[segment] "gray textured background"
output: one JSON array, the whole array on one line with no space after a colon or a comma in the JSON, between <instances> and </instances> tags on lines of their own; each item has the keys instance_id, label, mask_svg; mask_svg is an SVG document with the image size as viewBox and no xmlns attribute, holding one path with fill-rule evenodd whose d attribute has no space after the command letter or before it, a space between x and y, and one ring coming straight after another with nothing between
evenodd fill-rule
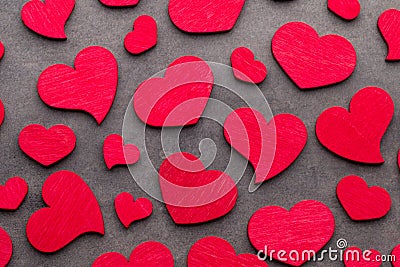
<instances>
[{"instance_id":1,"label":"gray textured background","mask_svg":"<svg viewBox=\"0 0 400 267\"><path fill-rule=\"evenodd\" d=\"M0 62L0 97L6 106L6 119L0 130L0 139L2 144L0 181L4 182L14 175L27 179L30 189L27 199L17 212L0 212L0 225L12 236L15 251L9 266L88 266L101 254L108 251L117 251L128 257L132 249L141 242L155 240L162 242L170 248L175 258L176 266L185 266L188 249L197 240L208 235L216 235L227 239L239 253L255 253L248 240L246 228L248 219L257 209L267 205L280 205L287 208L304 199L315 199L325 202L332 210L336 219L336 231L329 245L335 247L337 238L345 238L351 244L365 249L374 248L387 255L400 241L400 190L399 173L396 160L400 137L400 118L397 112L382 142L382 150L386 163L380 166L367 166L351 163L337 157L323 148L316 139L314 129L316 118L324 109L333 105L347 106L353 93L369 84L385 88L397 104L400 99L400 63L385 63L386 47L376 27L378 17L384 10L393 7L400 8L399 0L362 1L362 13L354 22L345 22L328 11L325 0L303 0L287 1L255 0L247 1L235 28L229 33L202 36L184 34L170 23L167 11L167 0L143 0L136 8L112 9L104 7L96 0L76 0L76 6L66 26L68 40L64 42L47 40L29 31L20 21L20 10L26 0L2 1L0 5L0 38L6 48L5 58ZM256 193L248 194L247 187L253 172L250 166L238 186L239 198L236 206L230 214L216 221L198 226L175 226L162 203L154 201L154 214L146 220L133 224L127 231L118 220L113 207L113 199L119 192L129 191L136 197L146 196L132 180L127 168L123 167L108 171L102 159L102 142L109 133L121 133L123 115L134 90L140 82L162 69L179 56L193 54L206 60L229 64L230 52L238 46L248 46L268 66L269 74L261 88L275 114L287 112L297 115L304 121L309 132L308 143L300 157L286 172L266 183ZM106 233L104 237L94 234L85 235L57 253L45 255L33 249L26 239L25 225L31 213L44 206L41 196L41 186L48 175L60 169L69 169L81 175L97 196L103 211ZM358 56L358 65L353 75L344 83L323 89L305 92L298 90L277 65L270 52L270 41L275 31L284 23L297 20L309 23L321 34L338 33L349 39L355 46ZM100 128L89 115L79 112L60 111L49 108L39 99L36 89L37 78L43 69L57 62L72 65L77 52L90 45L102 45L114 52L119 64L119 87L113 107ZM21 129L31 123L38 123L48 126L60 123L68 124L77 134L77 147L69 157L49 169L43 168L25 156L17 146L17 137ZM346 215L336 199L335 188L338 181L348 174L356 174L364 177L369 184L383 186L390 192L393 202L392 209L386 217L380 220L366 223L354 223ZM123 37L131 30L133 20L141 14L151 14L158 22L159 40L156 48L138 57L131 56L123 48ZM182 136L182 150L198 154L197 145L202 138L210 137L218 144L219 154L211 168L222 169L227 165L229 147L223 137L222 128L207 120L201 120L197 126L184 129ZM216 89L212 95L234 105L240 105L239 100ZM161 164L160 147L154 146L149 149L155 164ZM152 143L159 138L159 130L150 129L148 137ZM343 263L309 263L304 266L341 266ZM269 266L283 266L273 261Z\"/></svg>"}]
</instances>

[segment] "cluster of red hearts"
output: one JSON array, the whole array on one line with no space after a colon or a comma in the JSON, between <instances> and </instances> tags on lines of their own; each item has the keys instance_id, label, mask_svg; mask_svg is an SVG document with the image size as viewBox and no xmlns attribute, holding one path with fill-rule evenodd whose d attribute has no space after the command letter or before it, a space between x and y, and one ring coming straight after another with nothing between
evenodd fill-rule
<instances>
[{"instance_id":1,"label":"cluster of red hearts","mask_svg":"<svg viewBox=\"0 0 400 267\"><path fill-rule=\"evenodd\" d=\"M95 195L80 176L70 171L65 170L53 173L44 182L42 190L43 201L49 206L33 213L26 226L27 238L31 245L41 252L50 253L58 251L84 233L104 233L103 215ZM118 64L113 54L103 47L93 46L82 50L77 56L73 67L60 64L50 66L41 73L37 85L38 94L42 101L52 108L84 111L92 115L100 126L112 106L118 85ZM160 185L168 212L176 224L195 224L207 222L225 216L235 206L238 194L235 182L225 173L215 170L207 170L198 158L188 153L176 153L164 160L159 169ZM355 162L369 164L382 164L384 160L380 151L380 142L388 127L394 113L394 104L389 94L380 88L368 87L357 92L351 100L349 109L341 107L331 107L324 111L316 120L316 135L321 144L336 155ZM133 107L137 115L145 124L156 127L183 126L196 124L205 108L213 87L214 77L211 69L205 61L193 56L184 56L171 63L163 78L151 78L140 84L135 93ZM301 90L324 87L344 81L353 73L357 60L355 48L347 39L338 35L320 36L311 26L301 22L290 22L279 28L272 40L272 53L283 70ZM305 125L299 118L291 114L278 114L270 122L257 110L250 108L239 108L228 116L224 124L224 134L228 143L249 161L254 168L257 184L275 177L289 167L301 153L307 141L308 135ZM255 211L248 224L248 237L254 248L260 251L266 246L273 251L319 252L333 236L335 225L334 216L327 206L315 200L303 200L289 210L274 206L268 206ZM192 1L170 0L168 10L172 23L184 32L195 33L211 33L228 31L233 28L246 0L210 0ZM18 143L22 151L39 164L48 167L58 162L73 152L76 144L76 137L72 129L65 125L56 125L48 129L40 125L27 125L20 133ZM356 222L382 218L390 211L391 197L385 189L377 186L369 187L361 177L352 175L342 179L337 186L337 197L350 218ZM31 0L22 7L21 15L23 23L37 34L54 39L67 39L64 27L75 5L75 0ZM268 266L253 254L236 255L234 248L225 239L209 236L198 241L190 248L187 260L188 266ZM133 250L129 260L119 253L106 253L95 260L92 266L174 266L174 257L166 246L153 240L141 244ZM157 22L151 17L143 14L134 21L134 30L125 36L124 45L131 54L140 54L154 47L157 42ZM267 77L267 69L262 62L255 60L253 52L247 48L241 47L233 51L231 58L234 76L243 82L260 83ZM109 169L117 165L133 164L139 161L140 153L136 146L125 143L119 134L111 134L104 140L103 151L105 163ZM126 191L115 198L115 211L126 229L135 221L151 216L153 206L150 200L143 198L136 199ZM388 61L400 60L400 10L389 9L378 18L378 27L388 45ZM18 210L28 192L28 186L24 179L15 176L0 188L0 210ZM194 207L176 205L188 196L167 186L171 184L186 187L200 187L213 184L209 191L217 194L208 203ZM359 1L328 0L328 9L346 20L356 19L360 11ZM0 266L6 266L12 255L12 241L6 232L0 228ZM137 5L140 0L99 0L106 6L131 7ZM380 266L380 261L368 262L345 259L345 266ZM298 258L285 261L289 265L300 266L309 259ZM4 105L0 102L0 125L4 118ZM400 246L391 252L400 258ZM1 44L0 55L4 55L4 48ZM184 105L190 100L190 107Z\"/></svg>"}]
</instances>

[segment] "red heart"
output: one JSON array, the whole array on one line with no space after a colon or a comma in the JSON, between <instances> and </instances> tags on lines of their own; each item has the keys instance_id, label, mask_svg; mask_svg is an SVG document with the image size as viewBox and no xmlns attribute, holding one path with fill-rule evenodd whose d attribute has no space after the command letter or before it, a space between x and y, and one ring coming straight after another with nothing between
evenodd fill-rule
<instances>
[{"instance_id":1,"label":"red heart","mask_svg":"<svg viewBox=\"0 0 400 267\"><path fill-rule=\"evenodd\" d=\"M362 220L371 220L380 218L384 216L389 212L391 205L391 198L388 192L383 188L377 186L369 187L367 183L360 177L352 175L344 178L337 184L337 196L341 204L350 218L357 221Z\"/></svg>"},{"instance_id":2,"label":"red heart","mask_svg":"<svg viewBox=\"0 0 400 267\"><path fill-rule=\"evenodd\" d=\"M44 183L42 190L42 196L44 201L49 207L43 208L35 212L29 219L26 228L27 237L33 247L42 252L50 253L60 250L81 235L85 233L98 233L104 236L104 223L100 207L95 196L89 187L80 176L70 171L64 170L50 175Z\"/></svg>"},{"instance_id":3,"label":"red heart","mask_svg":"<svg viewBox=\"0 0 400 267\"><path fill-rule=\"evenodd\" d=\"M227 141L233 147L241 154L250 161L255 170L256 178L256 184L270 179L282 172L292 164L300 154L304 147L307 141L307 130L303 122L295 116L290 114L281 114L276 116L268 123L259 111L249 108L240 108L231 113L227 118L224 124L224 134Z\"/></svg>"},{"instance_id":4,"label":"red heart","mask_svg":"<svg viewBox=\"0 0 400 267\"><path fill-rule=\"evenodd\" d=\"M261 251L269 258L271 257L286 264L294 266L299 266L309 260L307 257L301 257L305 251L311 251L311 257L326 245L331 238L334 232L335 225L334 216L328 207L322 203L314 200L306 200L298 203L290 209L290 211L278 206L268 206L260 209L253 214L248 224L248 236L251 243L257 250ZM299 258L291 252L296 251L300 256ZM276 252L283 250L285 253Z\"/></svg>"},{"instance_id":5,"label":"red heart","mask_svg":"<svg viewBox=\"0 0 400 267\"><path fill-rule=\"evenodd\" d=\"M97 258L91 267L117 267L115 266L122 267L174 267L174 260L173 256L168 248L164 245L160 243L153 241L148 241L137 246L132 252L130 256L130 260L128 262L124 256L118 253L114 252L105 253Z\"/></svg>"},{"instance_id":6,"label":"red heart","mask_svg":"<svg viewBox=\"0 0 400 267\"><path fill-rule=\"evenodd\" d=\"M326 110L318 117L316 124L316 135L322 145L332 152L347 159L358 162L374 164L379 164L385 162L380 152L380 142L389 125L394 113L394 104L389 94L380 88L372 87L367 87L357 92L353 97L350 103L349 111L341 107L333 107Z\"/></svg>"},{"instance_id":7,"label":"red heart","mask_svg":"<svg viewBox=\"0 0 400 267\"><path fill-rule=\"evenodd\" d=\"M21 13L21 17L24 24L31 30L42 36L55 39L67 39L64 28L67 21L74 8L75 4L75 0L48 0L44 1L38 0L31 0L23 6Z\"/></svg>"},{"instance_id":8,"label":"red heart","mask_svg":"<svg viewBox=\"0 0 400 267\"><path fill-rule=\"evenodd\" d=\"M286 73L300 89L306 89L317 88L342 82L352 74L356 66L356 52L353 46L348 40L341 36L337 35L328 35L319 37L317 32L310 26L302 22L291 22L282 26L275 34L272 40L272 51L275 58Z\"/></svg>"},{"instance_id":9,"label":"red heart","mask_svg":"<svg viewBox=\"0 0 400 267\"><path fill-rule=\"evenodd\" d=\"M375 250L368 250L363 252L362 250L356 247L349 247L344 253L344 265L347 267L376 267L381 266L382 263L381 258L382 257L380 252Z\"/></svg>"},{"instance_id":10,"label":"red heart","mask_svg":"<svg viewBox=\"0 0 400 267\"><path fill-rule=\"evenodd\" d=\"M235 183L231 177L221 171L213 170L207 171L201 161L195 156L189 153L177 153L168 157L161 165L159 171L159 178L161 190L166 207L170 215L176 224L195 224L210 221L216 219L225 215L231 211L236 203L238 193Z\"/></svg>"},{"instance_id":11,"label":"red heart","mask_svg":"<svg viewBox=\"0 0 400 267\"><path fill-rule=\"evenodd\" d=\"M37 124L32 124L25 127L19 134L18 142L21 150L31 158L44 166L49 166L61 160L70 154L74 150L76 143L76 137L72 129L65 125L55 125L48 129L41 125Z\"/></svg>"},{"instance_id":12,"label":"red heart","mask_svg":"<svg viewBox=\"0 0 400 267\"><path fill-rule=\"evenodd\" d=\"M4 186L0 186L0 210L8 210L12 211L17 210L22 203L26 196L28 192L28 186L25 180L19 177L13 177L6 182Z\"/></svg>"},{"instance_id":13,"label":"red heart","mask_svg":"<svg viewBox=\"0 0 400 267\"><path fill-rule=\"evenodd\" d=\"M145 81L138 87L134 95L134 108L137 115L142 121L149 125L158 127L169 126L180 126L196 124L205 108L212 90L214 81L214 77L211 69L206 62L199 58L192 56L184 56L171 63L165 73L165 78L152 78Z\"/></svg>"},{"instance_id":14,"label":"red heart","mask_svg":"<svg viewBox=\"0 0 400 267\"><path fill-rule=\"evenodd\" d=\"M65 65L59 64L50 67L43 71L38 80L38 92L41 99L48 105L55 108L77 110L82 110L87 112L93 116L99 124L104 120L112 105L116 92L118 80L118 67L116 59L111 52L104 48L96 46L83 49L77 56L75 60L75 69Z\"/></svg>"},{"instance_id":15,"label":"red heart","mask_svg":"<svg viewBox=\"0 0 400 267\"><path fill-rule=\"evenodd\" d=\"M245 47L239 47L234 50L231 56L231 63L235 77L240 80L251 83L256 83L256 84L260 83L265 80L267 74L267 70L264 64L260 61L254 60L254 56L253 52L249 49Z\"/></svg>"},{"instance_id":16,"label":"red heart","mask_svg":"<svg viewBox=\"0 0 400 267\"><path fill-rule=\"evenodd\" d=\"M392 250L391 255L392 256L391 263L393 267L400 267L400 244L398 245Z\"/></svg>"},{"instance_id":17,"label":"red heart","mask_svg":"<svg viewBox=\"0 0 400 267\"><path fill-rule=\"evenodd\" d=\"M5 112L4 106L2 101L0 99L0 126L1 126L4 120Z\"/></svg>"},{"instance_id":18,"label":"red heart","mask_svg":"<svg viewBox=\"0 0 400 267\"><path fill-rule=\"evenodd\" d=\"M388 47L388 54L386 58L387 61L396 61L400 60L400 38L399 34L400 30L400 10L394 9L389 9L381 14L378 20L378 27Z\"/></svg>"},{"instance_id":19,"label":"red heart","mask_svg":"<svg viewBox=\"0 0 400 267\"><path fill-rule=\"evenodd\" d=\"M2 42L0 42L0 59L2 59L4 55L5 52L5 48Z\"/></svg>"},{"instance_id":20,"label":"red heart","mask_svg":"<svg viewBox=\"0 0 400 267\"><path fill-rule=\"evenodd\" d=\"M124 40L124 45L127 51L135 55L140 54L154 47L157 43L157 24L155 20L150 16L146 15L142 15L137 18L134 23L134 31L127 34Z\"/></svg>"},{"instance_id":21,"label":"red heart","mask_svg":"<svg viewBox=\"0 0 400 267\"><path fill-rule=\"evenodd\" d=\"M123 145L123 139L120 135L116 134L112 134L107 136L104 142L103 147L103 151L104 159L108 169L112 169L115 165L128 165L136 163L140 157L140 151L135 145L129 144Z\"/></svg>"},{"instance_id":22,"label":"red heart","mask_svg":"<svg viewBox=\"0 0 400 267\"><path fill-rule=\"evenodd\" d=\"M132 7L137 5L140 1L141 0L100 0L101 3L107 6L114 7Z\"/></svg>"},{"instance_id":23,"label":"red heart","mask_svg":"<svg viewBox=\"0 0 400 267\"><path fill-rule=\"evenodd\" d=\"M126 192L122 192L115 199L114 203L115 209L119 219L127 229L134 221L141 220L148 217L152 214L153 206L151 201L146 198L139 198L135 201L132 195Z\"/></svg>"},{"instance_id":24,"label":"red heart","mask_svg":"<svg viewBox=\"0 0 400 267\"><path fill-rule=\"evenodd\" d=\"M358 17L361 8L359 3L358 0L328 0L328 9L338 16L346 20L352 20Z\"/></svg>"},{"instance_id":25,"label":"red heart","mask_svg":"<svg viewBox=\"0 0 400 267\"><path fill-rule=\"evenodd\" d=\"M231 30L234 26L242 10L245 0L200 0L196 1L178 0L170 0L168 8L170 18L176 27L183 31L191 33L206 33L223 32Z\"/></svg>"},{"instance_id":26,"label":"red heart","mask_svg":"<svg viewBox=\"0 0 400 267\"><path fill-rule=\"evenodd\" d=\"M13 251L12 241L10 237L6 231L2 228L0 226L0 266L5 267L3 266L7 266L11 259Z\"/></svg>"},{"instance_id":27,"label":"red heart","mask_svg":"<svg viewBox=\"0 0 400 267\"><path fill-rule=\"evenodd\" d=\"M257 256L253 254L243 254L237 255L234 249L230 243L223 239L218 237L213 236L209 236L199 240L190 248L187 259L188 267L219 267L223 266L238 267L244 267L248 266L255 267L268 267L267 263L259 260Z\"/></svg>"}]
</instances>

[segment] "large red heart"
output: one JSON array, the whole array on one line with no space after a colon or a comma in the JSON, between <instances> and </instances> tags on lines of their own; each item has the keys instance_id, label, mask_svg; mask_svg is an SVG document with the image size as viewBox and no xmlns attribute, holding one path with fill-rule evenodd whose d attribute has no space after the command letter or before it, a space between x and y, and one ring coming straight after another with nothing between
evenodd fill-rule
<instances>
[{"instance_id":1,"label":"large red heart","mask_svg":"<svg viewBox=\"0 0 400 267\"><path fill-rule=\"evenodd\" d=\"M139 198L135 201L133 197L130 193L124 192L118 195L115 199L114 204L117 215L120 220L127 229L134 221L141 220L148 217L152 214L153 206L151 201L146 198Z\"/></svg>"},{"instance_id":2,"label":"large red heart","mask_svg":"<svg viewBox=\"0 0 400 267\"><path fill-rule=\"evenodd\" d=\"M80 176L70 171L64 170L50 175L44 183L42 190L42 196L44 201L49 207L43 208L35 212L29 219L26 228L27 237L33 247L42 252L50 253L60 250L81 235L85 233L98 233L104 236L104 223L100 207L95 196L89 187Z\"/></svg>"},{"instance_id":3,"label":"large red heart","mask_svg":"<svg viewBox=\"0 0 400 267\"><path fill-rule=\"evenodd\" d=\"M110 169L117 165L123 165L128 164L128 165L136 163L140 157L140 151L135 145L129 144L124 145L123 139L120 135L116 134L112 134L107 136L104 142L103 147L103 154L106 165Z\"/></svg>"},{"instance_id":4,"label":"large red heart","mask_svg":"<svg viewBox=\"0 0 400 267\"><path fill-rule=\"evenodd\" d=\"M275 34L272 40L272 51L275 58L286 73L297 86L301 89L306 89L317 88L338 83L348 78L353 72L356 66L356 52L353 46L348 40L341 36L335 35L328 35L319 37L317 32L310 26L302 22L291 22L282 26Z\"/></svg>"},{"instance_id":5,"label":"large red heart","mask_svg":"<svg viewBox=\"0 0 400 267\"><path fill-rule=\"evenodd\" d=\"M45 166L49 166L59 161L69 155L74 150L76 143L76 137L72 129L65 125L55 125L48 129L41 125L37 124L33 124L25 127L20 133L18 139L18 143L22 151L35 161Z\"/></svg>"},{"instance_id":6,"label":"large red heart","mask_svg":"<svg viewBox=\"0 0 400 267\"><path fill-rule=\"evenodd\" d=\"M380 142L389 125L394 113L394 104L389 94L380 88L372 87L367 87L357 92L353 97L351 101L349 110L341 107L333 107L326 110L318 117L316 124L316 135L322 145L332 152L340 156L350 160L363 163L380 164L385 162L380 152Z\"/></svg>"},{"instance_id":7,"label":"large red heart","mask_svg":"<svg viewBox=\"0 0 400 267\"><path fill-rule=\"evenodd\" d=\"M134 31L127 34L124 40L124 45L127 51L135 55L140 54L154 47L157 43L157 24L153 17L146 15L142 15L137 18L134 23Z\"/></svg>"},{"instance_id":8,"label":"large red heart","mask_svg":"<svg viewBox=\"0 0 400 267\"><path fill-rule=\"evenodd\" d=\"M256 84L260 83L265 80L267 74L267 70L264 64L260 61L254 59L254 55L252 51L245 47L240 47L235 49L232 53L231 58L231 63L235 77L240 80L251 83L256 83Z\"/></svg>"},{"instance_id":9,"label":"large red heart","mask_svg":"<svg viewBox=\"0 0 400 267\"><path fill-rule=\"evenodd\" d=\"M355 19L359 15L361 8L360 4L358 0L328 0L328 9L338 16L346 20L351 20Z\"/></svg>"},{"instance_id":10,"label":"large red heart","mask_svg":"<svg viewBox=\"0 0 400 267\"><path fill-rule=\"evenodd\" d=\"M219 267L223 266L236 267L268 267L267 263L259 260L257 256L253 254L243 254L237 255L234 249L230 243L223 239L218 237L213 236L209 236L201 239L196 242L190 249L188 255L187 261L188 267Z\"/></svg>"},{"instance_id":11,"label":"large red heart","mask_svg":"<svg viewBox=\"0 0 400 267\"><path fill-rule=\"evenodd\" d=\"M398 245L392 250L391 255L392 256L391 263L393 267L400 267L400 244Z\"/></svg>"},{"instance_id":12,"label":"large red heart","mask_svg":"<svg viewBox=\"0 0 400 267\"><path fill-rule=\"evenodd\" d=\"M11 259L13 251L12 241L10 237L6 231L4 229L0 227L0 266L3 267L7 266Z\"/></svg>"},{"instance_id":13,"label":"large red heart","mask_svg":"<svg viewBox=\"0 0 400 267\"><path fill-rule=\"evenodd\" d=\"M104 120L112 105L116 92L118 80L118 67L116 59L111 52L104 48L96 46L92 46L84 49L78 54L75 60L75 69L65 65L59 64L51 66L42 72L39 78L37 87L40 98L48 105L55 108L86 111L94 117L99 125Z\"/></svg>"},{"instance_id":14,"label":"large red heart","mask_svg":"<svg viewBox=\"0 0 400 267\"><path fill-rule=\"evenodd\" d=\"M174 0L170 0L168 8L170 18L176 27L183 31L191 33L208 33L223 32L231 30L234 26L242 10L245 0Z\"/></svg>"},{"instance_id":15,"label":"large red heart","mask_svg":"<svg viewBox=\"0 0 400 267\"><path fill-rule=\"evenodd\" d=\"M23 6L21 13L21 17L24 24L31 30L45 37L56 39L67 39L64 28L67 21L74 8L75 4L75 0L48 0L44 1L38 0L31 0Z\"/></svg>"},{"instance_id":16,"label":"large red heart","mask_svg":"<svg viewBox=\"0 0 400 267\"><path fill-rule=\"evenodd\" d=\"M380 252L376 250L369 250L363 251L359 248L355 247L348 247L344 253L343 262L344 260L344 265L347 267L377 267L381 266L382 262L382 256Z\"/></svg>"},{"instance_id":17,"label":"large red heart","mask_svg":"<svg viewBox=\"0 0 400 267\"><path fill-rule=\"evenodd\" d=\"M12 211L17 210L22 203L26 196L28 192L28 186L25 180L19 177L13 177L6 182L4 186L0 186L0 210L8 210Z\"/></svg>"},{"instance_id":18,"label":"large red heart","mask_svg":"<svg viewBox=\"0 0 400 267\"><path fill-rule=\"evenodd\" d=\"M387 44L388 48L388 54L386 58L387 61L396 61L400 60L400 34L399 36L400 28L400 10L394 9L389 9L381 14L378 20L378 27L383 37Z\"/></svg>"},{"instance_id":19,"label":"large red heart","mask_svg":"<svg viewBox=\"0 0 400 267\"><path fill-rule=\"evenodd\" d=\"M140 1L141 0L99 0L101 3L107 6L114 7L132 7L137 5Z\"/></svg>"},{"instance_id":20,"label":"large red heart","mask_svg":"<svg viewBox=\"0 0 400 267\"><path fill-rule=\"evenodd\" d=\"M211 69L206 62L199 58L192 56L184 56L171 63L165 72L165 78L152 78L145 81L138 87L134 95L134 108L137 115L142 121L149 125L158 127L169 126L180 126L196 124L205 108L212 90L214 81L214 77Z\"/></svg>"},{"instance_id":21,"label":"large red heart","mask_svg":"<svg viewBox=\"0 0 400 267\"><path fill-rule=\"evenodd\" d=\"M213 170L207 171L201 161L195 156L189 153L177 153L168 157L161 165L159 171L159 178L162 195L168 211L170 215L176 224L195 224L210 221L216 219L225 215L231 211L236 203L238 193L235 183L231 177L221 171Z\"/></svg>"},{"instance_id":22,"label":"large red heart","mask_svg":"<svg viewBox=\"0 0 400 267\"><path fill-rule=\"evenodd\" d=\"M360 177L353 175L344 178L338 183L336 191L337 192L337 196L341 204L350 218L357 221L362 220L371 220L380 218L384 216L389 212L391 205L391 198L389 193L384 188L376 186L368 187L368 184Z\"/></svg>"},{"instance_id":23,"label":"large red heart","mask_svg":"<svg viewBox=\"0 0 400 267\"><path fill-rule=\"evenodd\" d=\"M168 248L164 245L160 243L153 241L148 241L137 246L131 253L129 261L127 261L125 257L119 253L113 252L106 253L100 256L96 259L92 265L92 267L158 267L174 267L174 259L172 254Z\"/></svg>"},{"instance_id":24,"label":"large red heart","mask_svg":"<svg viewBox=\"0 0 400 267\"><path fill-rule=\"evenodd\" d=\"M4 120L5 112L4 106L2 101L0 99L0 126L1 126Z\"/></svg>"},{"instance_id":25,"label":"large red heart","mask_svg":"<svg viewBox=\"0 0 400 267\"><path fill-rule=\"evenodd\" d=\"M306 200L298 203L290 209L290 211L278 206L268 206L260 209L253 214L248 224L248 236L252 245L258 250L263 252L268 258L271 257L286 264L294 266L300 266L311 258L316 253L325 246L331 238L334 232L335 225L334 216L328 207L322 203L314 200ZM303 253L307 251L312 252L309 257L297 257L291 252L295 251L300 255L308 255ZM279 251L284 251L284 253L276 253Z\"/></svg>"},{"instance_id":26,"label":"large red heart","mask_svg":"<svg viewBox=\"0 0 400 267\"><path fill-rule=\"evenodd\" d=\"M304 147L307 141L307 130L303 122L295 116L290 114L281 114L276 116L268 123L259 111L249 108L240 108L231 113L227 118L224 124L224 134L228 143L247 159L250 161L255 170L256 178L256 184L270 179L282 172L292 164L300 154Z\"/></svg>"}]
</instances>

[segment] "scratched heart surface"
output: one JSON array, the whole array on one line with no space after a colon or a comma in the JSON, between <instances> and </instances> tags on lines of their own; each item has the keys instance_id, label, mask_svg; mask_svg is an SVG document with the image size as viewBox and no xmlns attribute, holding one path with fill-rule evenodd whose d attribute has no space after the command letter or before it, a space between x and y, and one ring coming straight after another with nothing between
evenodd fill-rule
<instances>
[{"instance_id":1,"label":"scratched heart surface","mask_svg":"<svg viewBox=\"0 0 400 267\"><path fill-rule=\"evenodd\" d=\"M361 13L352 21L343 20L327 8L328 0L286 1L261 0L245 1L238 15L238 9L233 9L238 16L230 31L206 34L188 34L175 25L168 12L169 1L98 1L75 1L75 6L62 28L67 38L60 41L42 37L28 28L21 19L21 9L29 0L2 1L0 11L0 41L4 44L5 53L0 62L0 96L5 108L4 120L0 127L1 163L0 185L4 185L12 177L22 177L29 186L29 191L16 211L0 210L0 225L13 240L13 253L9 266L92 266L96 259L108 252L115 252L128 263L132 253L141 243L152 240L164 244L173 256L175 266L187 266L189 250L200 240L208 236L216 236L227 241L226 250L233 256L257 252L247 237L247 224L254 212L265 206L278 206L288 210L301 200L315 199L324 203L332 210L336 220L335 234L325 247L337 248L336 243L339 238L347 239L348 247L377 250L383 255L388 254L400 243L398 207L400 174L397 165L397 153L400 148L399 95L400 64L394 60L386 61L389 53L386 41L378 26L379 17L387 10L400 8L395 0L361 1ZM112 133L121 134L122 117L137 87L180 57L190 55L209 61L230 65L231 53L238 47L249 47L254 55L253 59L263 62L268 71L267 77L259 86L268 100L274 116L291 113L303 122L308 134L307 142L295 161L276 176L262 183L257 191L251 194L246 190L255 172L251 163L231 147L224 135L223 125L201 117L196 124L183 128L180 140L181 149L201 158L198 144L204 137L213 139L219 151L212 165L203 162L207 170L224 170L229 161L231 148L248 166L237 186L238 196L235 207L223 217L198 225L183 226L175 224L164 205L148 196L135 182L124 164L109 170L104 162L103 147L105 138ZM28 220L35 212L47 207L42 198L42 187L48 176L60 170L71 170L82 178L96 197L103 215L105 234L89 233L80 236L59 251L48 255L37 251L28 241L25 230ZM393 118L380 143L380 152L385 162L378 166L350 162L327 149L316 139L315 128L317 119L324 110L336 106L349 110L350 101L359 90L368 86L383 88L391 97L396 107ZM340 35L352 43L357 55L357 62L354 72L344 81L315 90L301 90L281 68L271 52L272 38L280 27L291 21L302 21L313 27L320 37L332 34ZM69 108L51 107L40 98L37 87L40 74L49 67L58 64L76 68L75 60L79 52L90 46L101 46L111 52L118 63L118 86L110 109L99 127L90 114ZM352 221L336 197L336 188L341 179L350 175L362 177L370 187L377 186L384 188L391 196L393 203L390 211L380 219L366 222ZM76 134L76 147L68 156L46 168L25 154L18 145L18 136L22 129L31 124L39 124L48 128L60 124L67 125ZM157 20L158 32L157 46L138 56L133 56L124 48L124 38L133 28L134 20L145 13ZM154 204L152 216L133 222L127 230L121 222L114 208L114 199L122 192L129 192L135 200L146 197ZM160 128L147 127L146 132L147 143L146 148L157 170L164 160L159 140ZM247 105L215 84L210 96L229 104L233 111ZM303 266L333 267L345 265L340 262L307 262ZM124 144L136 144L142 154L140 160L131 166L138 166L145 155L140 144L125 140ZM274 260L267 261L268 267L286 266ZM101 104L93 113L106 113ZM66 93L64 82L60 82L61 92ZM231 71L228 78L237 81ZM214 76L218 78L218 72L213 69ZM391 266L387 261L381 266ZM122 4L126 7L110 7ZM225 23L220 28L233 24Z\"/></svg>"}]
</instances>

